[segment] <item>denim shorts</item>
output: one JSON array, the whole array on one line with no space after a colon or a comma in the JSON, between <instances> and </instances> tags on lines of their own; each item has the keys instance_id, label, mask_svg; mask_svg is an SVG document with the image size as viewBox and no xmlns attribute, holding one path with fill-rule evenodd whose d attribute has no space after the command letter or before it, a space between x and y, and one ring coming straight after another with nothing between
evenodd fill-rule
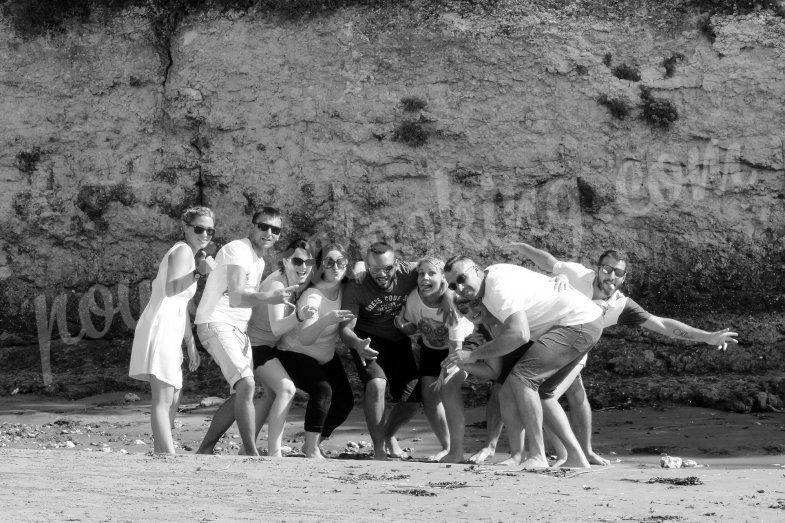
<instances>
[{"instance_id":1,"label":"denim shorts","mask_svg":"<svg viewBox=\"0 0 785 523\"><path fill-rule=\"evenodd\" d=\"M584 357L600 338L602 331L602 316L592 322L571 326L556 326L550 329L538 339L534 343L525 353L512 370L511 374L519 379L528 387L540 392L540 398L548 398L553 397L555 389L571 373L574 368L582 362Z\"/></svg>"},{"instance_id":2,"label":"denim shorts","mask_svg":"<svg viewBox=\"0 0 785 523\"><path fill-rule=\"evenodd\" d=\"M244 331L230 324L217 322L197 323L197 334L203 346L219 366L223 375L229 384L232 393L237 382L241 379L253 376L252 353L249 339Z\"/></svg>"}]
</instances>

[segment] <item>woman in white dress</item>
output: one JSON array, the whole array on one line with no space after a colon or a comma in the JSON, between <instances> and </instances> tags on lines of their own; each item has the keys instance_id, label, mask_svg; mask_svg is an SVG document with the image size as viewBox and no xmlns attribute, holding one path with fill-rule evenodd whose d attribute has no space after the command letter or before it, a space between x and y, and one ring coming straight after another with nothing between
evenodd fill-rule
<instances>
[{"instance_id":1,"label":"woman in white dress","mask_svg":"<svg viewBox=\"0 0 785 523\"><path fill-rule=\"evenodd\" d=\"M175 454L171 431L182 387L182 343L185 339L189 360L189 368L192 372L198 367L200 360L192 335L188 310L188 304L195 294L198 280L212 270L215 261L210 257L202 258L197 268L194 256L208 245L214 234L215 215L208 207L192 207L182 214L184 240L176 243L165 255L159 265L157 275L152 284L150 299L136 326L128 376L151 383L152 395L151 423L153 432L155 453Z\"/></svg>"}]
</instances>

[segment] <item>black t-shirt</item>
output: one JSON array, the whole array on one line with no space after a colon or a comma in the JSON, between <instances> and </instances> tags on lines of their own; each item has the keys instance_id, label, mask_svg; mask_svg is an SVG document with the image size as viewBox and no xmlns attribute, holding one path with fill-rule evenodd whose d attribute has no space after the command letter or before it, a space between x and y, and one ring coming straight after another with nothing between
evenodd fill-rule
<instances>
[{"instance_id":1,"label":"black t-shirt","mask_svg":"<svg viewBox=\"0 0 785 523\"><path fill-rule=\"evenodd\" d=\"M417 275L416 264L409 262L399 262L391 288L387 291L380 289L369 273L361 285L352 279L345 286L342 301L342 308L349 309L352 304L357 305L358 313L356 329L375 336L391 341L396 341L407 337L394 326L393 320L400 312L410 292L417 287Z\"/></svg>"}]
</instances>

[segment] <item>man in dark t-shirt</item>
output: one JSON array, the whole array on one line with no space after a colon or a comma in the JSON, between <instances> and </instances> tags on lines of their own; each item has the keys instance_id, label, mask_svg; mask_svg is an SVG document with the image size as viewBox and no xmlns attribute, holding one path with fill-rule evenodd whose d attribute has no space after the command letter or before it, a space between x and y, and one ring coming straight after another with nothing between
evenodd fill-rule
<instances>
[{"instance_id":1,"label":"man in dark t-shirt","mask_svg":"<svg viewBox=\"0 0 785 523\"><path fill-rule=\"evenodd\" d=\"M389 243L377 242L370 246L366 254L365 261L369 275L360 283L351 279L345 286L341 307L352 312L355 318L341 325L340 334L342 340L351 350L358 375L365 386L363 405L367 424L374 446L374 458L381 460L391 457L406 457L395 437L397 430L414 416L421 400L419 376L409 337L395 327L394 321L402 309L408 295L417 286L417 273L415 264L399 261ZM385 390L389 382L392 399L397 403L385 417Z\"/></svg>"}]
</instances>

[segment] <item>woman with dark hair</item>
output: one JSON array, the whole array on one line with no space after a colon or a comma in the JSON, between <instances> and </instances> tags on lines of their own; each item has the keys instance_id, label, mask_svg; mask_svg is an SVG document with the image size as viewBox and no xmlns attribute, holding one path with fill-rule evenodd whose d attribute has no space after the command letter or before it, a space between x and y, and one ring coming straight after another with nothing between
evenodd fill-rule
<instances>
[{"instance_id":1,"label":"woman with dark hair","mask_svg":"<svg viewBox=\"0 0 785 523\"><path fill-rule=\"evenodd\" d=\"M295 386L276 355L275 348L281 337L300 323L303 319L293 305L310 283L315 262L310 245L304 239L296 239L290 243L285 251L276 255L279 260L279 269L271 274L261 283L260 292L267 292L297 286L292 301L274 305L261 305L253 307L247 330L252 348L254 375L255 380L264 386L264 394L255 402L257 438L264 423L268 422L268 456L281 458L281 442L287 416L295 391Z\"/></svg>"},{"instance_id":2,"label":"woman with dark hair","mask_svg":"<svg viewBox=\"0 0 785 523\"><path fill-rule=\"evenodd\" d=\"M309 394L305 417L305 443L302 450L307 458L324 458L319 447L321 441L331 436L333 431L345 421L354 406L353 393L344 368L336 352L339 324L354 317L349 310L341 310L342 284L346 274L349 260L346 250L342 245L333 244L321 249L316 260L317 270L313 278L314 284L303 293L298 302L296 315L303 321L281 338L275 352L296 386Z\"/></svg>"},{"instance_id":3,"label":"woman with dark hair","mask_svg":"<svg viewBox=\"0 0 785 523\"><path fill-rule=\"evenodd\" d=\"M188 304L195 294L198 280L210 272L216 264L211 256L201 257L198 268L194 257L209 244L214 234L215 216L212 210L206 207L194 207L186 210L182 216L182 228L185 241L179 241L167 251L159 265L157 275L152 284L150 299L136 326L129 369L129 377L151 382L152 396L151 421L155 453L175 454L171 431L182 387L182 341L186 342L189 360L189 370L195 371L200 362L193 338L188 310Z\"/></svg>"}]
</instances>

